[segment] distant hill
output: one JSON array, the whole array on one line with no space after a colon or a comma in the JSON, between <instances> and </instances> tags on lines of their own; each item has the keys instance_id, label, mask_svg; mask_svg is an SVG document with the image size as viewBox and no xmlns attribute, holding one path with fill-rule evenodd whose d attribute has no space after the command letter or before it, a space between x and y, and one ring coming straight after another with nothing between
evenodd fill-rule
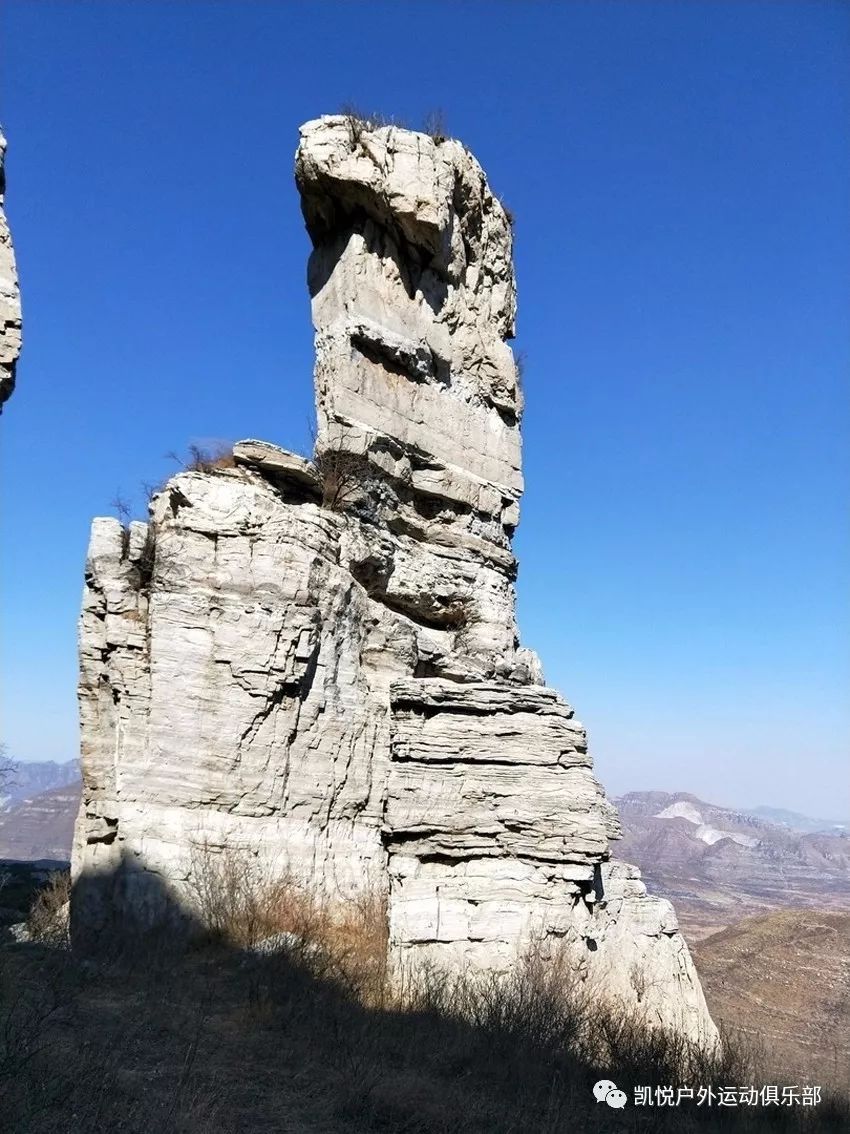
<instances>
[{"instance_id":1,"label":"distant hill","mask_svg":"<svg viewBox=\"0 0 850 1134\"><path fill-rule=\"evenodd\" d=\"M67 861L70 857L74 825L80 798L80 784L75 783L62 787L54 788L24 800L0 813L0 860L36 861L45 860Z\"/></svg>"},{"instance_id":2,"label":"distant hill","mask_svg":"<svg viewBox=\"0 0 850 1134\"><path fill-rule=\"evenodd\" d=\"M16 806L24 800L51 789L79 783L80 777L78 760L71 760L63 762L49 761L25 762L12 762L8 775L4 775L0 784L0 813Z\"/></svg>"},{"instance_id":3,"label":"distant hill","mask_svg":"<svg viewBox=\"0 0 850 1134\"><path fill-rule=\"evenodd\" d=\"M753 814L775 824L810 833L844 831L850 833L850 820L829 820L813 818L795 811L764 806L760 806L753 809Z\"/></svg>"},{"instance_id":4,"label":"distant hill","mask_svg":"<svg viewBox=\"0 0 850 1134\"><path fill-rule=\"evenodd\" d=\"M674 901L685 935L692 941L756 914L787 907L809 907L850 910L850 833L842 830L807 831L770 821L756 810L746 812L710 804L689 793L632 792L616 800L625 837L612 848L615 856L639 865L650 888Z\"/></svg>"},{"instance_id":5,"label":"distant hill","mask_svg":"<svg viewBox=\"0 0 850 1134\"><path fill-rule=\"evenodd\" d=\"M78 763L74 761L62 762L19 763L13 766L11 776L3 782L3 793L0 797L0 859L33 861L38 860L68 861L70 855L74 823L80 799L80 779Z\"/></svg>"},{"instance_id":6,"label":"distant hill","mask_svg":"<svg viewBox=\"0 0 850 1134\"><path fill-rule=\"evenodd\" d=\"M692 950L711 1013L717 1022L761 1038L768 1070L776 1076L773 1080L790 1084L804 1082L845 1089L850 1080L850 911L797 909L778 911L748 919L696 943Z\"/></svg>"}]
</instances>

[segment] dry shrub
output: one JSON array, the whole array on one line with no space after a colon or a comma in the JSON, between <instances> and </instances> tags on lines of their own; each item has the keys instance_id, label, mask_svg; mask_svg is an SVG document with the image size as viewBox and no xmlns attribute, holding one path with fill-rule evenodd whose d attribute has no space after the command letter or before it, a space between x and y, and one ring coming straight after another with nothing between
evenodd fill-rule
<instances>
[{"instance_id":1,"label":"dry shrub","mask_svg":"<svg viewBox=\"0 0 850 1134\"><path fill-rule=\"evenodd\" d=\"M434 968L420 970L409 982L401 1001L407 1012L425 1012L471 1026L476 1036L485 1038L489 1057L512 1062L525 1053L543 1053L557 1065L566 1060L564 1073L604 1077L604 1072L627 1085L671 1086L748 1084L760 1081L759 1058L751 1043L733 1035L724 1035L722 1048L707 1047L676 1032L654 1025L639 1005L599 997L599 989L580 979L567 952L544 958L533 947L509 974L449 974Z\"/></svg>"},{"instance_id":2,"label":"dry shrub","mask_svg":"<svg viewBox=\"0 0 850 1134\"><path fill-rule=\"evenodd\" d=\"M187 471L207 472L235 467L235 461L232 444L222 443L210 449L206 449L194 444L188 446L189 455L185 466Z\"/></svg>"},{"instance_id":3,"label":"dry shrub","mask_svg":"<svg viewBox=\"0 0 850 1134\"><path fill-rule=\"evenodd\" d=\"M161 1010L167 1013L168 1029L150 1015L159 1005L163 985L146 987L147 969L142 965L123 971L112 986L112 1002L124 1008L118 1019L103 1016L111 998L92 1002L93 985L116 980L108 969L81 970L71 952L36 949L31 953L0 953L0 1128L4 1134L68 1134L79 1131L96 1134L120 1130L132 1134L153 1130L167 1134L226 1134L233 1129L224 1113L222 1092L211 1078L204 1079L202 1060L197 1058L207 1005L196 1006L172 995ZM163 1041L169 1045L153 1078L145 1074L145 1060Z\"/></svg>"},{"instance_id":4,"label":"dry shrub","mask_svg":"<svg viewBox=\"0 0 850 1134\"><path fill-rule=\"evenodd\" d=\"M401 120L388 117L379 112L366 112L352 103L348 103L341 106L340 113L346 120L353 150L360 145L363 135L368 132L387 126L405 127L405 123Z\"/></svg>"},{"instance_id":5,"label":"dry shrub","mask_svg":"<svg viewBox=\"0 0 850 1134\"><path fill-rule=\"evenodd\" d=\"M370 479L375 475L365 455L353 453L337 448L328 448L317 453L314 459L314 463L322 491L322 506L332 511L342 511L361 500Z\"/></svg>"},{"instance_id":6,"label":"dry shrub","mask_svg":"<svg viewBox=\"0 0 850 1134\"><path fill-rule=\"evenodd\" d=\"M239 948L251 948L276 931L270 908L271 896L269 884L261 877L255 861L249 856L230 849L217 850L205 842L193 848L188 878L189 892L197 917L212 941Z\"/></svg>"},{"instance_id":7,"label":"dry shrub","mask_svg":"<svg viewBox=\"0 0 850 1134\"><path fill-rule=\"evenodd\" d=\"M232 443L221 441L207 448L194 443L188 445L185 457L173 450L165 454L166 459L172 461L184 471L208 472L236 467ZM160 491L164 485L157 486L148 484L144 486L150 497Z\"/></svg>"},{"instance_id":8,"label":"dry shrub","mask_svg":"<svg viewBox=\"0 0 850 1134\"><path fill-rule=\"evenodd\" d=\"M203 843L194 849L189 876L190 893L198 917L212 941L229 947L261 953L279 952L309 969L313 975L331 980L365 1002L383 1003L386 993L387 917L385 896L368 888L351 899L329 899L315 895L287 871L275 874L261 867L253 856L227 848L216 850Z\"/></svg>"},{"instance_id":9,"label":"dry shrub","mask_svg":"<svg viewBox=\"0 0 850 1134\"><path fill-rule=\"evenodd\" d=\"M64 947L68 945L69 937L69 913L71 893L70 873L66 871L54 871L49 877L47 884L38 892L30 910L26 924L31 940L56 947Z\"/></svg>"},{"instance_id":10,"label":"dry shrub","mask_svg":"<svg viewBox=\"0 0 850 1134\"><path fill-rule=\"evenodd\" d=\"M434 108L426 114L423 125L423 132L427 134L439 145L446 141L449 136L444 111L440 108Z\"/></svg>"},{"instance_id":11,"label":"dry shrub","mask_svg":"<svg viewBox=\"0 0 850 1134\"><path fill-rule=\"evenodd\" d=\"M558 1134L571 1130L601 1133L622 1128L649 1134L698 1134L722 1128L732 1134L812 1134L849 1129L847 1100L826 1098L819 1108L652 1108L615 1114L594 1101L592 1085L608 1077L629 1094L637 1084L671 1086L686 1080L682 1059L690 1060L690 1085L745 1085L760 1081L749 1069L748 1056L726 1040L723 1057L699 1056L673 1037L648 1030L638 1013L601 1007L566 957L544 958L534 950L506 977L457 975L426 968L406 991L381 1002L387 923L382 897L367 893L355 902L320 902L292 880L257 868L255 856L200 848L192 868L217 922L234 941L254 941L254 946L187 950L154 970L147 955L92 968L71 950L0 949L0 1127L11 1134L66 1134L70 1131L182 1134L289 1128L329 1131L497 1134ZM283 949L259 934L271 928L291 944Z\"/></svg>"},{"instance_id":12,"label":"dry shrub","mask_svg":"<svg viewBox=\"0 0 850 1134\"><path fill-rule=\"evenodd\" d=\"M325 909L321 935L313 938L319 946L320 954L330 962L331 971L362 1003L374 1006L387 1004L389 996L387 963L388 933L387 904L385 892L368 888L356 897Z\"/></svg>"}]
</instances>

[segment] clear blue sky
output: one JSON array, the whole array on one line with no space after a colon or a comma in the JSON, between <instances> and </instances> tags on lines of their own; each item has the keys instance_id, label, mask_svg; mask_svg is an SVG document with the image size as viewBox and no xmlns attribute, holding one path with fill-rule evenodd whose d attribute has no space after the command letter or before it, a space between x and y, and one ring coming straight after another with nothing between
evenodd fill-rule
<instances>
[{"instance_id":1,"label":"clear blue sky","mask_svg":"<svg viewBox=\"0 0 850 1134\"><path fill-rule=\"evenodd\" d=\"M349 102L418 124L436 106L481 160L494 187L517 216L518 346L527 355L524 436L527 489L518 540L521 631L589 728L599 776L612 793L641 788L687 789L721 803L786 805L818 813L846 815L850 723L847 601L850 329L850 159L846 134L850 85L850 5L814 0L540 3L69 2L3 0L0 116L9 139L7 200L24 292L25 342L17 392L2 416L2 533L3 731L12 756L68 759L77 752L75 631L89 519L170 470L163 454L198 439L258 436L296 448L307 448L313 346L304 269L309 249L291 173L299 123Z\"/></svg>"}]
</instances>

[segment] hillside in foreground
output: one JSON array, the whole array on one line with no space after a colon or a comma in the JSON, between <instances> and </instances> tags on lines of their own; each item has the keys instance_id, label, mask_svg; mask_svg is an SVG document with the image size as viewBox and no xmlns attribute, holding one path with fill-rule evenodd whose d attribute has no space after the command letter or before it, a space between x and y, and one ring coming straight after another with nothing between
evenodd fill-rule
<instances>
[{"instance_id":1,"label":"hillside in foreground","mask_svg":"<svg viewBox=\"0 0 850 1134\"><path fill-rule=\"evenodd\" d=\"M841 1086L850 1083L850 911L802 910L776 911L740 922L691 946L711 1013L721 1027L740 1029L763 1044L766 1062L787 1083L788 1077L805 1076L808 1082Z\"/></svg>"},{"instance_id":2,"label":"hillside in foreground","mask_svg":"<svg viewBox=\"0 0 850 1134\"><path fill-rule=\"evenodd\" d=\"M455 1134L539 1134L633 1132L644 1134L768 1134L829 1134L848 1129L848 1100L825 1087L819 1105L769 1106L757 1099L720 1111L720 1088L737 1095L766 1083L807 1082L764 1074L747 1043L732 1035L716 1056L651 1027L638 1015L602 1001L550 959L520 966L508 982L453 980L434 972L420 984L393 991L386 979L385 921L381 904L358 904L330 911L292 888L258 892L214 883L203 891L204 913L217 915L215 938L181 947L175 934L92 940L93 952L69 950L55 912L68 890L53 888L54 904L29 923L42 940L0 943L0 1127L10 1134L149 1134L263 1134ZM691 1089L679 1106L639 1105L640 1091ZM615 1111L597 1101L593 1085L613 1079L628 1109ZM699 1088L713 1090L714 1104L696 1102Z\"/></svg>"}]
</instances>

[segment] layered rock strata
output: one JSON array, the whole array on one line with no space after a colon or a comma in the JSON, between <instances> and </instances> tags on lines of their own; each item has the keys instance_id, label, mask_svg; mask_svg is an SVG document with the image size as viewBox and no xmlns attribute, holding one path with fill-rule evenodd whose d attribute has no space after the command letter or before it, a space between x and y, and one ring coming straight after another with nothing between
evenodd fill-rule
<instances>
[{"instance_id":1,"label":"layered rock strata","mask_svg":"<svg viewBox=\"0 0 850 1134\"><path fill-rule=\"evenodd\" d=\"M295 172L314 249L308 270L316 335L317 448L312 462L257 440L236 444L234 467L181 473L154 498L149 523L93 522L80 632L83 794L74 854L74 931L106 929L116 916L154 921L190 904L192 853L246 852L270 871L285 870L332 898L376 887L387 894L390 961L399 974L422 963L505 972L529 949L567 949L577 972L697 1038L715 1034L670 903L647 896L635 868L609 862L609 839L618 835L616 814L592 774L584 730L559 694L544 686L537 656L519 645L515 617L513 536L522 486L519 425L522 402L511 348L515 308L511 224L475 159L461 144L337 115L303 126Z\"/></svg>"},{"instance_id":2,"label":"layered rock strata","mask_svg":"<svg viewBox=\"0 0 850 1134\"><path fill-rule=\"evenodd\" d=\"M5 174L4 167L6 140L0 131L0 410L14 390L16 365L21 350L22 320L20 293L13 244L4 209L5 195Z\"/></svg>"}]
</instances>

